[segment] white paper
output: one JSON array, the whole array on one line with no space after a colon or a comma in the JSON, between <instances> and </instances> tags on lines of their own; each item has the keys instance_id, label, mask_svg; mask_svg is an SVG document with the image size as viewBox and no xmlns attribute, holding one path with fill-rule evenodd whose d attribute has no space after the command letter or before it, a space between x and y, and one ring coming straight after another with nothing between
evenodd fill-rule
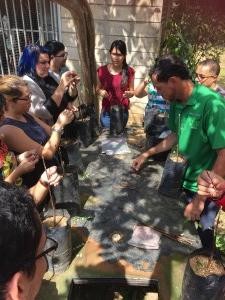
<instances>
[{"instance_id":1,"label":"white paper","mask_svg":"<svg viewBox=\"0 0 225 300\"><path fill-rule=\"evenodd\" d=\"M108 138L106 139L101 141L102 151L102 153L104 153L108 155L122 154L129 153L131 152L128 146L125 138Z\"/></svg>"},{"instance_id":2,"label":"white paper","mask_svg":"<svg viewBox=\"0 0 225 300\"><path fill-rule=\"evenodd\" d=\"M160 239L160 234L153 229L149 227L146 226L136 225L133 232L131 239L128 242L128 244L139 248L150 249L159 249Z\"/></svg>"}]
</instances>

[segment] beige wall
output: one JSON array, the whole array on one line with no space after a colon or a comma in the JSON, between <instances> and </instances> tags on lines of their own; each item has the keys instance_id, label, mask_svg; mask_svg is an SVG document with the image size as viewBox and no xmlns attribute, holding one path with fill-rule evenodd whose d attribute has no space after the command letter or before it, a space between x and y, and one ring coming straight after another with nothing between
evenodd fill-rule
<instances>
[{"instance_id":1,"label":"beige wall","mask_svg":"<svg viewBox=\"0 0 225 300\"><path fill-rule=\"evenodd\" d=\"M157 55L159 47L161 32L161 21L163 0L89 0L90 5L93 15L95 24L96 42L95 53L97 66L107 63L109 59L108 54L108 50L113 40L117 39L121 39L126 42L128 50L127 61L135 70L135 85L137 85L147 72L154 59ZM62 41L66 46L68 50L70 59L68 63L69 68L75 68L79 73L80 67L79 62L79 58L76 46L76 38L74 25L69 12L65 9L61 7L62 33ZM147 99L136 99L134 96L131 100L130 121L140 123L142 118L144 107Z\"/></svg>"}]
</instances>

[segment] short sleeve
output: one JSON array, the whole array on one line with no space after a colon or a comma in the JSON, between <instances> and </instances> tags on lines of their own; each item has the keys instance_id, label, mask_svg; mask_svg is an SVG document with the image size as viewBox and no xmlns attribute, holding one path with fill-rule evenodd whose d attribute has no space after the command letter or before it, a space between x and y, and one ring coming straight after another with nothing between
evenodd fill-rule
<instances>
[{"instance_id":1,"label":"short sleeve","mask_svg":"<svg viewBox=\"0 0 225 300\"><path fill-rule=\"evenodd\" d=\"M210 99L207 104L205 113L204 122L204 129L212 149L218 149L225 148L225 102L220 98L215 100L211 99Z\"/></svg>"}]
</instances>

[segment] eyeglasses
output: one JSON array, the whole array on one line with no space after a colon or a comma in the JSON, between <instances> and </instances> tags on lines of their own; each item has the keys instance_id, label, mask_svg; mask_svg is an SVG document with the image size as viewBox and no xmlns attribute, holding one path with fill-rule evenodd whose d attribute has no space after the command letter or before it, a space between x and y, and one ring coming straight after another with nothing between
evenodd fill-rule
<instances>
[{"instance_id":1,"label":"eyeglasses","mask_svg":"<svg viewBox=\"0 0 225 300\"><path fill-rule=\"evenodd\" d=\"M49 262L48 264L49 259L51 262L54 256L54 253L58 247L58 242L52 238L51 237L47 237L46 239L45 248L44 246L44 251L40 253L40 254L35 257L35 260L40 259L38 258L44 257L46 261L47 265L47 272L49 268Z\"/></svg>"},{"instance_id":2,"label":"eyeglasses","mask_svg":"<svg viewBox=\"0 0 225 300\"><path fill-rule=\"evenodd\" d=\"M218 76L212 75L205 75L197 73L196 72L196 77L201 80L203 80L211 77L215 78Z\"/></svg>"},{"instance_id":3,"label":"eyeglasses","mask_svg":"<svg viewBox=\"0 0 225 300\"><path fill-rule=\"evenodd\" d=\"M38 61L38 65L39 64L43 65L50 64L50 61Z\"/></svg>"},{"instance_id":4,"label":"eyeglasses","mask_svg":"<svg viewBox=\"0 0 225 300\"><path fill-rule=\"evenodd\" d=\"M55 57L67 58L68 54L68 52L66 52L60 55L55 55Z\"/></svg>"},{"instance_id":5,"label":"eyeglasses","mask_svg":"<svg viewBox=\"0 0 225 300\"><path fill-rule=\"evenodd\" d=\"M22 98L13 98L14 101L17 100L15 101L19 100L26 101L30 101L31 99L31 94L29 94L29 95Z\"/></svg>"}]
</instances>

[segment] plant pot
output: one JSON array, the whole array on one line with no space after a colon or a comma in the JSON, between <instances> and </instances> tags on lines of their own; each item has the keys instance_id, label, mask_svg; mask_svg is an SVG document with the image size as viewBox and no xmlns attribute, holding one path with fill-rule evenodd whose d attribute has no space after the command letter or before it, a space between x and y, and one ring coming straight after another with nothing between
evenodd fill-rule
<instances>
[{"instance_id":1,"label":"plant pot","mask_svg":"<svg viewBox=\"0 0 225 300\"><path fill-rule=\"evenodd\" d=\"M185 173L187 165L187 160L183 157L179 155L173 154L175 153L171 153L168 156L166 161L158 190L159 193L168 197L174 198L178 198L181 195L182 191L182 187L183 177Z\"/></svg>"},{"instance_id":2,"label":"plant pot","mask_svg":"<svg viewBox=\"0 0 225 300\"><path fill-rule=\"evenodd\" d=\"M58 209L67 209L68 211L73 209L79 211L80 209L80 205L79 186L78 175L76 171L74 171L69 173L69 172L65 173L63 178L60 182L56 187L53 187L53 192L55 199L55 207Z\"/></svg>"},{"instance_id":3,"label":"plant pot","mask_svg":"<svg viewBox=\"0 0 225 300\"><path fill-rule=\"evenodd\" d=\"M49 217L44 220L43 223L44 228L45 226L47 236L53 239L58 242L58 247L55 252L51 255L47 255L48 262L49 266L49 271L53 272L54 273L60 273L65 271L68 267L71 261L72 250L71 233L71 229L68 223L68 218L67 218L63 216L56 216L56 221L54 226L54 222L53 217ZM50 247L49 246L48 243L48 239L46 242L46 248Z\"/></svg>"},{"instance_id":4,"label":"plant pot","mask_svg":"<svg viewBox=\"0 0 225 300\"><path fill-rule=\"evenodd\" d=\"M112 105L110 109L110 134L112 135L117 134L117 135L123 132L126 125L125 123L125 119L124 114L125 110L123 106L117 105Z\"/></svg>"},{"instance_id":5,"label":"plant pot","mask_svg":"<svg viewBox=\"0 0 225 300\"><path fill-rule=\"evenodd\" d=\"M182 289L182 300L218 300L218 293L224 286L225 278L225 274L223 265L219 256L213 256L210 266L209 264L210 254L207 250L203 249L198 249L191 254L188 260L185 271L183 280Z\"/></svg>"},{"instance_id":6,"label":"plant pot","mask_svg":"<svg viewBox=\"0 0 225 300\"><path fill-rule=\"evenodd\" d=\"M147 150L152 147L155 146L161 142L162 142L163 139L159 139L159 138L155 136L151 136L147 134L146 135L146 141L145 146L146 150ZM168 155L170 151L164 151L166 152L159 153L152 156L152 158L156 161L166 161Z\"/></svg>"},{"instance_id":7,"label":"plant pot","mask_svg":"<svg viewBox=\"0 0 225 300\"><path fill-rule=\"evenodd\" d=\"M82 161L82 157L80 151L80 145L79 141L69 140L63 140L62 143L63 148L65 149L67 154L68 160L68 165L67 169L77 169L79 173L79 171L84 172L84 166Z\"/></svg>"},{"instance_id":8,"label":"plant pot","mask_svg":"<svg viewBox=\"0 0 225 300\"><path fill-rule=\"evenodd\" d=\"M75 120L73 124L74 124L74 128L75 127L78 134L79 139L84 147L88 147L93 141L92 132L92 128L93 123L90 118L90 117L85 118L87 119L79 120Z\"/></svg>"},{"instance_id":9,"label":"plant pot","mask_svg":"<svg viewBox=\"0 0 225 300\"><path fill-rule=\"evenodd\" d=\"M167 123L168 116L164 113L161 113L158 109L150 108L152 109L147 109L145 110L144 123L144 129L146 133L148 133L153 136L159 136L163 131L168 130Z\"/></svg>"}]
</instances>

